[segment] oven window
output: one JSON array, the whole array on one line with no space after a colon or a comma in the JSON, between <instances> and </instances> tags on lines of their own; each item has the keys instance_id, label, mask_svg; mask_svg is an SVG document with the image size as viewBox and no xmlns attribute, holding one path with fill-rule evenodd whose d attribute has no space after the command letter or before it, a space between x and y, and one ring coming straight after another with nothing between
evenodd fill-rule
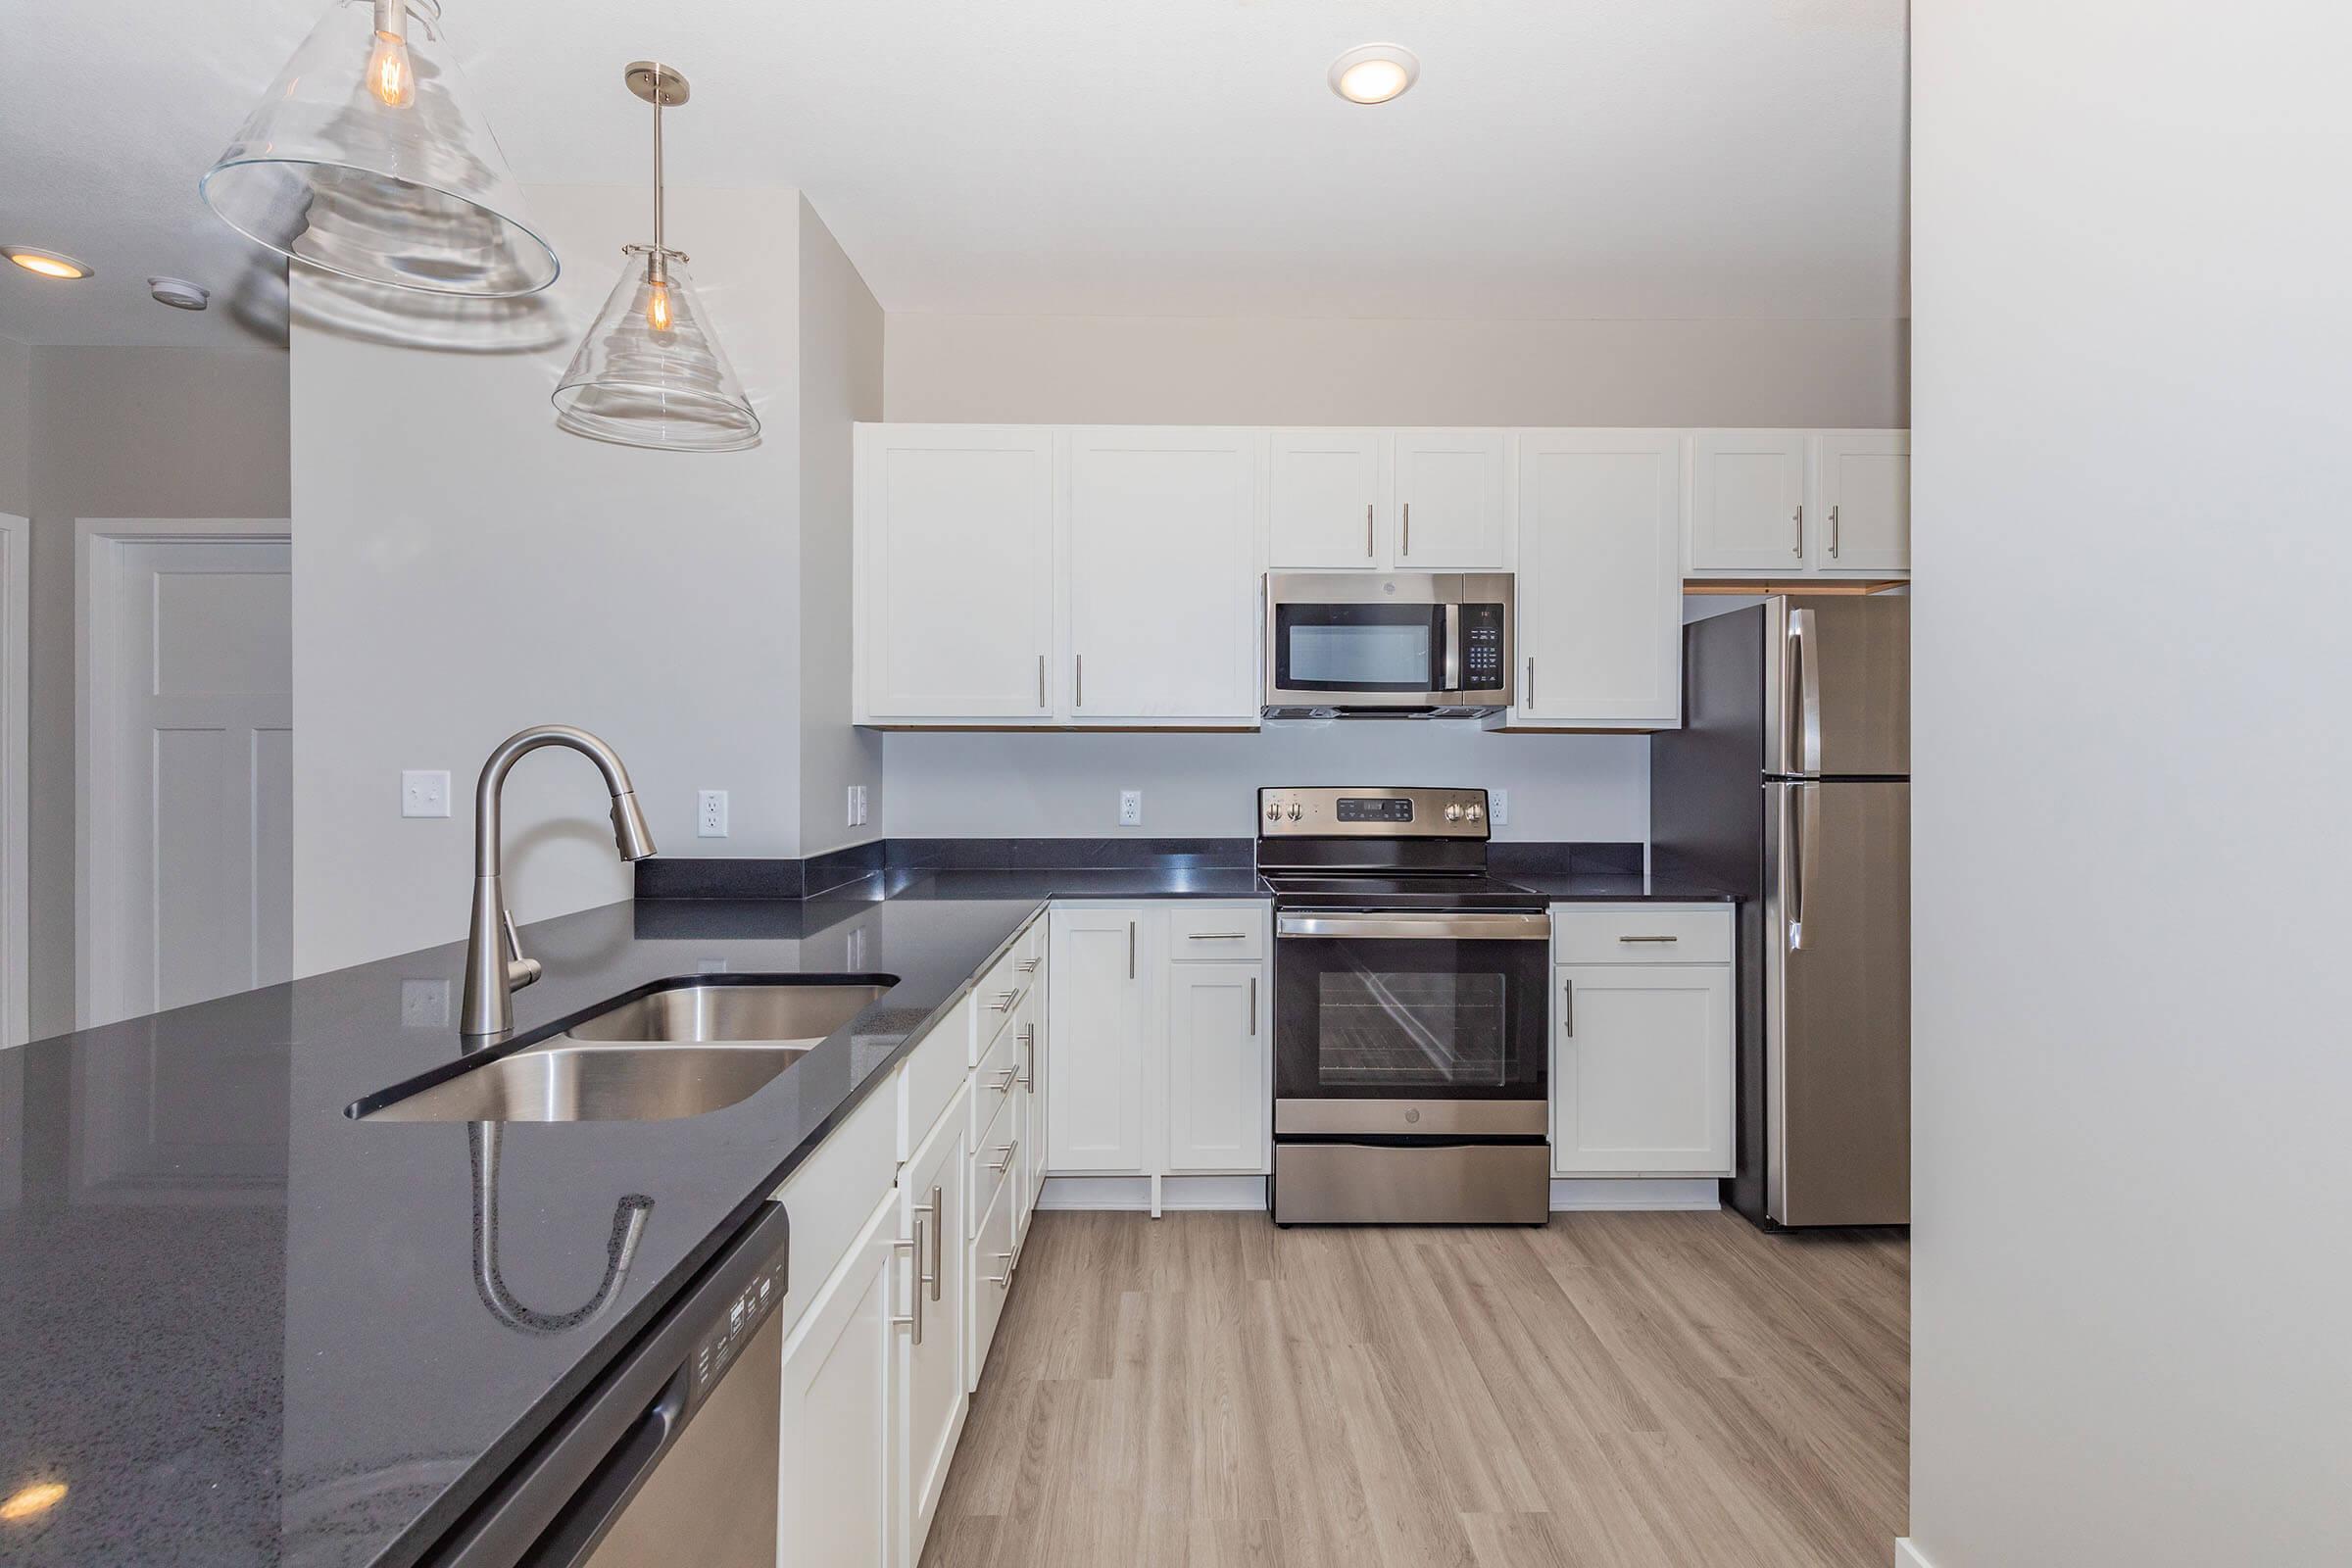
<instances>
[{"instance_id":1,"label":"oven window","mask_svg":"<svg viewBox=\"0 0 2352 1568\"><path fill-rule=\"evenodd\" d=\"M1506 1080L1508 1021L1502 974L1383 971L1373 967L1351 967L1319 974L1317 1036L1319 1080L1325 1088L1408 1087L1433 1088L1470 1087L1501 1088Z\"/></svg>"},{"instance_id":2,"label":"oven window","mask_svg":"<svg viewBox=\"0 0 2352 1568\"><path fill-rule=\"evenodd\" d=\"M1423 693L1438 690L1443 683L1443 608L1424 605L1297 605L1277 606L1276 679L1282 688L1312 691Z\"/></svg>"}]
</instances>

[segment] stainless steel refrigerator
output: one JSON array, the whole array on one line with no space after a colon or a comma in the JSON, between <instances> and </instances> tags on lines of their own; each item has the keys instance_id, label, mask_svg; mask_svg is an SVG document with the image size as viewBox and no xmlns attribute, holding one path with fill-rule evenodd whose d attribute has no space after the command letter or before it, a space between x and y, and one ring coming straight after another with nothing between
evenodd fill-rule
<instances>
[{"instance_id":1,"label":"stainless steel refrigerator","mask_svg":"<svg viewBox=\"0 0 2352 1568\"><path fill-rule=\"evenodd\" d=\"M1725 1196L1745 1216L1765 1227L1909 1223L1909 597L1788 595L1685 626L1685 728L1651 737L1651 843L1656 865L1682 869L1740 895L1739 1159Z\"/></svg>"}]
</instances>

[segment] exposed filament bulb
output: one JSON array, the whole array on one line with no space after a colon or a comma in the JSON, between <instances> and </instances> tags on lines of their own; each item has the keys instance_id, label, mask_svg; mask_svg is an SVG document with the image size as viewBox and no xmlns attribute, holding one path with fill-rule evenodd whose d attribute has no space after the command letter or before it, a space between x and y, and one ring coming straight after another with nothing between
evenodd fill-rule
<instances>
[{"instance_id":1,"label":"exposed filament bulb","mask_svg":"<svg viewBox=\"0 0 2352 1568\"><path fill-rule=\"evenodd\" d=\"M403 108L415 103L416 81L414 66L405 36L406 19L403 0L376 0L371 49L366 74L367 88L384 107Z\"/></svg>"},{"instance_id":2,"label":"exposed filament bulb","mask_svg":"<svg viewBox=\"0 0 2352 1568\"><path fill-rule=\"evenodd\" d=\"M652 331L665 333L672 328L673 315L670 291L665 282L656 279L651 285L646 311L646 319Z\"/></svg>"}]
</instances>

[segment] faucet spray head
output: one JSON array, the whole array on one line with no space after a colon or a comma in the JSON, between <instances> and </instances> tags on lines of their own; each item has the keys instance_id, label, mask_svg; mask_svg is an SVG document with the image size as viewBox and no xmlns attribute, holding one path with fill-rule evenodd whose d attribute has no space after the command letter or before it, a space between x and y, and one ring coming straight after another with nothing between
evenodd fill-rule
<instances>
[{"instance_id":1,"label":"faucet spray head","mask_svg":"<svg viewBox=\"0 0 2352 1568\"><path fill-rule=\"evenodd\" d=\"M653 837L633 791L624 791L612 797L612 817L616 845L620 858L625 861L634 861L654 856L657 852Z\"/></svg>"}]
</instances>

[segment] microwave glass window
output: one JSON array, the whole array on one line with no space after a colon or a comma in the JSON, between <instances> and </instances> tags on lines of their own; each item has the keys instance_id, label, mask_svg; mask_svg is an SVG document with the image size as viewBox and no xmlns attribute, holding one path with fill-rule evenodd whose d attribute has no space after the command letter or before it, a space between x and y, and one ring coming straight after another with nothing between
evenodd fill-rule
<instances>
[{"instance_id":1,"label":"microwave glass window","mask_svg":"<svg viewBox=\"0 0 2352 1568\"><path fill-rule=\"evenodd\" d=\"M1317 624L1294 626L1289 633L1289 674L1294 681L1335 686L1423 684L1432 666L1432 628L1425 620L1410 624Z\"/></svg>"},{"instance_id":2,"label":"microwave glass window","mask_svg":"<svg viewBox=\"0 0 2352 1568\"><path fill-rule=\"evenodd\" d=\"M1387 969L1369 963L1324 970L1319 976L1316 1028L1318 1080L1325 1090L1354 1087L1410 1088L1502 1087L1507 1080L1510 1020L1504 974Z\"/></svg>"}]
</instances>

